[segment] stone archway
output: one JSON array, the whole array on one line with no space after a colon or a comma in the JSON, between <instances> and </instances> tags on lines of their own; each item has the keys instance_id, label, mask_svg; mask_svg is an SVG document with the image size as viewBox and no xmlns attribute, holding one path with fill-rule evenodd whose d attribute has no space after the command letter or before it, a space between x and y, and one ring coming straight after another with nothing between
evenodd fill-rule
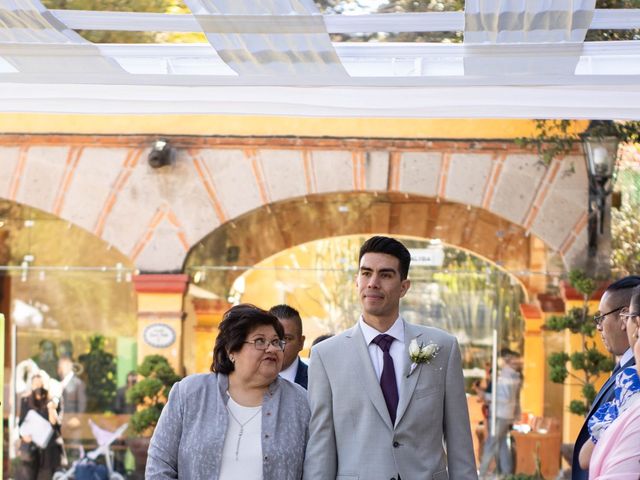
<instances>
[{"instance_id":1,"label":"stone archway","mask_svg":"<svg viewBox=\"0 0 640 480\"><path fill-rule=\"evenodd\" d=\"M380 194L363 192L316 195L278 202L252 211L216 229L193 248L185 264L184 271L191 275L206 268L223 269L215 275L209 275L202 285L221 298L226 298L229 286L243 271L265 259L294 246L329 237L359 234L385 234L423 238L436 238L447 244L472 252L510 272L528 289L537 292L540 281L528 274L544 260L542 241L526 233L526 229L485 210L431 198L394 192Z\"/></svg>"},{"instance_id":2,"label":"stone archway","mask_svg":"<svg viewBox=\"0 0 640 480\"><path fill-rule=\"evenodd\" d=\"M126 254L138 269L147 272L180 271L188 252L210 232L223 225L232 224L246 213L291 199L342 193L402 194L428 197L445 204L457 203L473 212L486 211L539 238L553 251L559 254L567 267L580 266L586 258L587 182L583 163L578 156L555 162L548 168L540 167L535 155L518 147L511 141L453 140L440 141L418 140L292 138L170 137L171 144L179 151L172 167L153 170L145 160L154 136L88 136L0 135L0 156L4 162L0 174L0 197L21 202L58 216L89 231ZM574 162L575 172L564 176L570 162Z\"/></svg>"}]
</instances>

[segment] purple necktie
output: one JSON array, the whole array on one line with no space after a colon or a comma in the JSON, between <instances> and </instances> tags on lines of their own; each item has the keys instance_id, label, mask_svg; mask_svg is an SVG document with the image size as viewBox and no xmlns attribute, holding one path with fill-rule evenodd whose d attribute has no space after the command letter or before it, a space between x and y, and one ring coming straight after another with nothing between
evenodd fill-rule
<instances>
[{"instance_id":1,"label":"purple necktie","mask_svg":"<svg viewBox=\"0 0 640 480\"><path fill-rule=\"evenodd\" d=\"M399 400L396 378L393 360L389 352L391 345L395 339L391 336L386 334L380 334L372 340L383 352L383 367L380 382L382 391L390 416L392 424L395 424L396 413Z\"/></svg>"}]
</instances>

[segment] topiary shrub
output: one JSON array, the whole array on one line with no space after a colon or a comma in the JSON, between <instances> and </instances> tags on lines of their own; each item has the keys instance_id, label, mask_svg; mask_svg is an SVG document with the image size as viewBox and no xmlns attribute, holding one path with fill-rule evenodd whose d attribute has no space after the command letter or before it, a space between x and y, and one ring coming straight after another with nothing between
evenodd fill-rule
<instances>
[{"instance_id":1,"label":"topiary shrub","mask_svg":"<svg viewBox=\"0 0 640 480\"><path fill-rule=\"evenodd\" d=\"M137 371L143 378L127 391L127 401L137 406L137 410L132 416L129 423L130 429L133 433L144 436L151 435L159 419L161 412L165 405L171 388L181 377L177 375L166 358L160 355L149 355L144 358L142 364L138 366Z\"/></svg>"},{"instance_id":2,"label":"topiary shrub","mask_svg":"<svg viewBox=\"0 0 640 480\"><path fill-rule=\"evenodd\" d=\"M562 384L569 380L582 386L581 393L581 398L572 400L569 405L570 412L577 415L586 415L597 393L593 383L601 373L608 373L614 368L614 362L610 357L601 353L597 348L593 339L596 329L595 323L589 313L589 300L596 289L596 283L583 272L577 271L571 271L569 277L570 283L583 297L583 305L579 308L573 308L566 315L550 317L544 326L545 330L560 332L568 330L573 334L579 334L581 338L581 350L570 354L566 352L556 352L549 355L548 362L550 369L550 378L552 382ZM573 369L573 373L568 370L569 363Z\"/></svg>"}]
</instances>

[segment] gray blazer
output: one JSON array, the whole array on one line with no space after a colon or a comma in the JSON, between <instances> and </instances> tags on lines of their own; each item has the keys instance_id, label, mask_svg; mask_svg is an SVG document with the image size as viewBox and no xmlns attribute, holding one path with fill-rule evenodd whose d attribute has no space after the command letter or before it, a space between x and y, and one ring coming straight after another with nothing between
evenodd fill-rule
<instances>
[{"instance_id":1,"label":"gray blazer","mask_svg":"<svg viewBox=\"0 0 640 480\"><path fill-rule=\"evenodd\" d=\"M477 476L458 344L454 337L439 329L413 325L405 322L406 361L403 375L398 379L399 401L395 426L391 421L361 330L358 325L337 336L316 345L312 350L309 372L309 396L312 414L304 470L304 480L388 480L399 475L404 480L476 480ZM431 341L441 346L438 355L428 364L421 364L409 375L410 365L408 347L413 338L426 343Z\"/></svg>"},{"instance_id":2,"label":"gray blazer","mask_svg":"<svg viewBox=\"0 0 640 480\"><path fill-rule=\"evenodd\" d=\"M226 430L228 423L227 401L228 377L222 374L209 373L189 376L174 385L169 396L168 402L163 410L149 447L145 478L154 480L167 479L202 480L218 480ZM307 441L310 412L305 389L277 376L265 395L262 410L262 434L263 480L297 480L301 478L304 454Z\"/></svg>"}]
</instances>

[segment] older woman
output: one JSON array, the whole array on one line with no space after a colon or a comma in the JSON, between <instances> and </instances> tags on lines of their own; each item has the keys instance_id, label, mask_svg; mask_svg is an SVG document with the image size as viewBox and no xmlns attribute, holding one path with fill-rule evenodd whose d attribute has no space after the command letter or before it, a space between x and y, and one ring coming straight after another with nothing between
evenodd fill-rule
<instances>
[{"instance_id":1,"label":"older woman","mask_svg":"<svg viewBox=\"0 0 640 480\"><path fill-rule=\"evenodd\" d=\"M213 354L212 373L189 376L174 385L151 440L146 470L146 479L225 480L239 479L248 480L297 480L301 478L310 412L304 389L279 377L283 359L284 331L276 317L252 305L237 305L226 312L220 325Z\"/></svg>"},{"instance_id":2,"label":"older woman","mask_svg":"<svg viewBox=\"0 0 640 480\"><path fill-rule=\"evenodd\" d=\"M587 442L581 453L581 460L587 460L589 467L589 480L615 479L620 480L638 480L640 476L640 409L640 344L638 337L640 322L640 290L633 295L628 312L620 315L626 318L625 326L630 346L634 352L636 365L624 369L616 375L615 398L596 412L589 424L593 442ZM588 444L591 448L585 449Z\"/></svg>"}]
</instances>

